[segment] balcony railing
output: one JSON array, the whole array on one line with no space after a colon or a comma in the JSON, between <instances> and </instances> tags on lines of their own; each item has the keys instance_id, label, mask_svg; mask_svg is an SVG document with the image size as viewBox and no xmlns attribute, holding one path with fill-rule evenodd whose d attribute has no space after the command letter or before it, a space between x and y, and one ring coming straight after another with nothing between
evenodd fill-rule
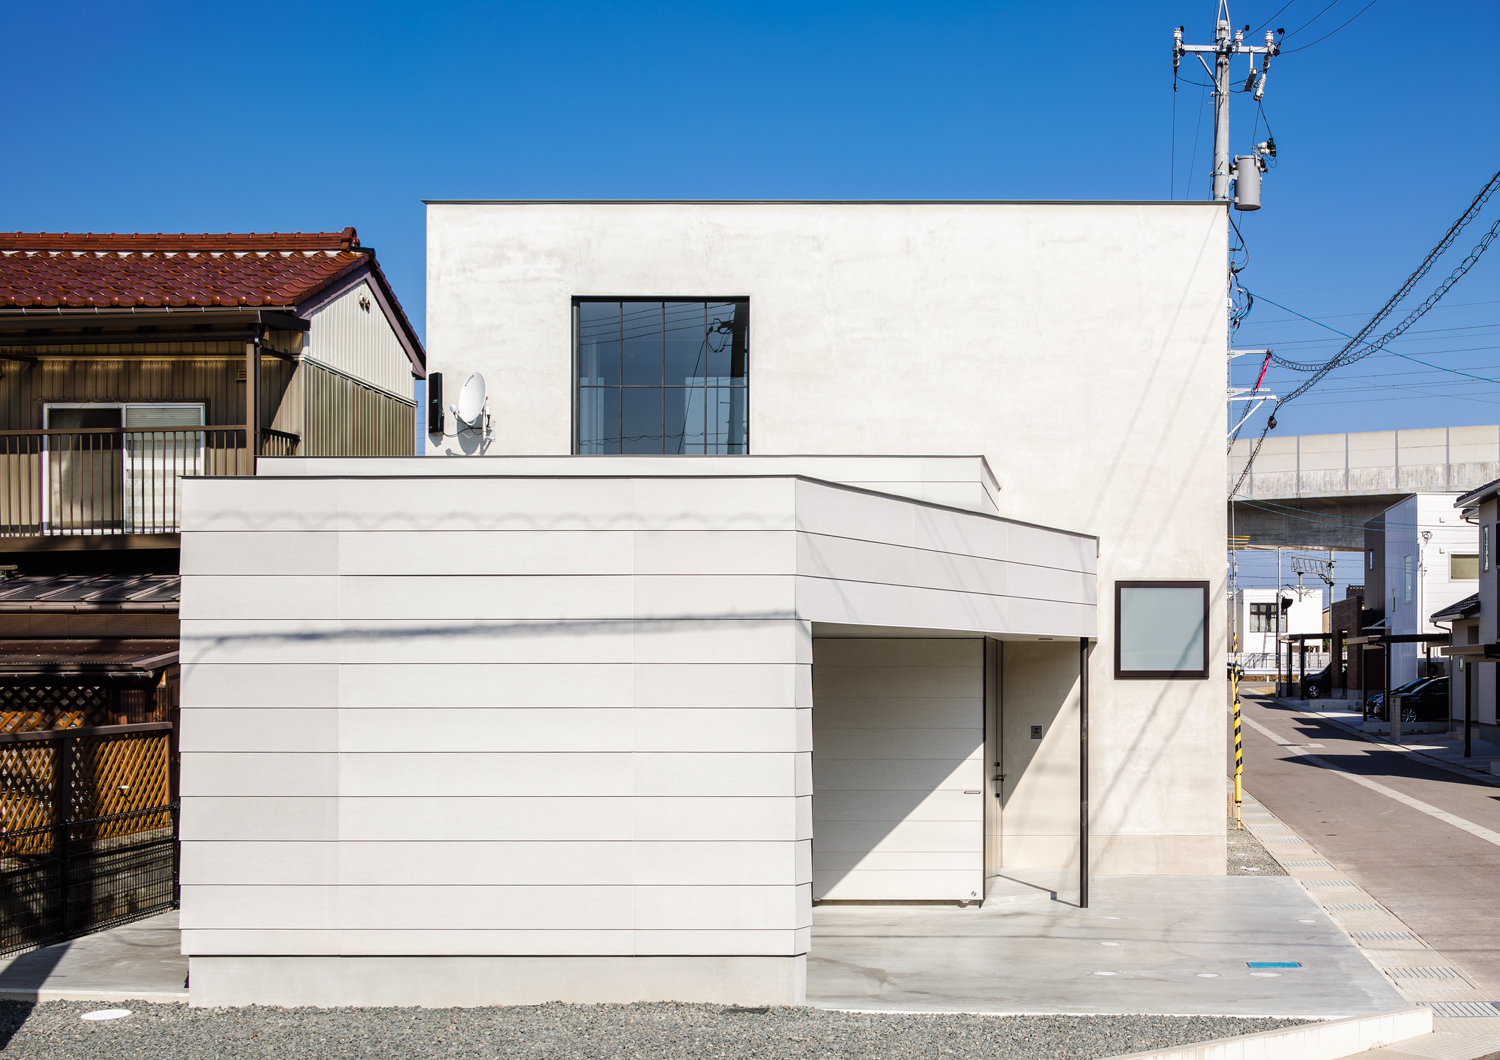
<instances>
[{"instance_id":1,"label":"balcony railing","mask_svg":"<svg viewBox=\"0 0 1500 1060\"><path fill-rule=\"evenodd\" d=\"M0 537L148 534L178 533L182 475L249 475L255 473L243 426L207 426L193 428L144 430L112 428L0 431ZM261 430L260 456L297 455L298 435L265 429Z\"/></svg>"}]
</instances>

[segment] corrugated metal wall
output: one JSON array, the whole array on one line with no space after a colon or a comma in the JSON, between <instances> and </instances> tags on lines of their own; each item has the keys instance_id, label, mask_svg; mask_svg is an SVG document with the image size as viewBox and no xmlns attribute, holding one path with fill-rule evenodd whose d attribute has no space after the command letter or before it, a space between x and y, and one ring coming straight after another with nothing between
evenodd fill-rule
<instances>
[{"instance_id":1,"label":"corrugated metal wall","mask_svg":"<svg viewBox=\"0 0 1500 1060\"><path fill-rule=\"evenodd\" d=\"M410 455L414 454L415 407L382 391L308 361L301 365L302 398L305 412L303 439L297 455L314 456L357 455Z\"/></svg>"},{"instance_id":2,"label":"corrugated metal wall","mask_svg":"<svg viewBox=\"0 0 1500 1060\"><path fill-rule=\"evenodd\" d=\"M135 354L122 356L114 346L57 347L54 352L79 353L78 359L50 356L29 363L0 359L0 430L33 430L42 428L42 405L54 402L205 402L205 422L209 426L243 424L245 406L244 343L238 342L164 344L151 352L180 355L169 358ZM284 426L278 413L292 380L294 365L274 357L262 356L262 425L298 432L298 426ZM19 348L9 352L26 357L34 352Z\"/></svg>"},{"instance_id":3,"label":"corrugated metal wall","mask_svg":"<svg viewBox=\"0 0 1500 1060\"><path fill-rule=\"evenodd\" d=\"M415 398L410 362L387 318L381 310L368 284L361 283L309 317L311 329L304 355L332 367L346 375L372 384L408 400Z\"/></svg>"},{"instance_id":4,"label":"corrugated metal wall","mask_svg":"<svg viewBox=\"0 0 1500 1060\"><path fill-rule=\"evenodd\" d=\"M61 402L204 402L206 426L243 424L245 404L244 343L223 343L165 344L152 352L186 354L178 357L122 356L113 346L61 348L80 357L44 357L33 363L0 360L0 430L40 430L43 404ZM261 425L303 436L298 455L409 455L414 451L415 405L309 360L294 364L263 354Z\"/></svg>"}]
</instances>

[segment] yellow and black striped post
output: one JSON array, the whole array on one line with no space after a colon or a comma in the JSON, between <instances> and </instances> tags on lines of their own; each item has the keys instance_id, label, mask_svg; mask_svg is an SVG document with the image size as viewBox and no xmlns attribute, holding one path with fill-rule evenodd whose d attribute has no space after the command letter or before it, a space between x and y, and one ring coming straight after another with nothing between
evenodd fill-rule
<instances>
[{"instance_id":1,"label":"yellow and black striped post","mask_svg":"<svg viewBox=\"0 0 1500 1060\"><path fill-rule=\"evenodd\" d=\"M1240 674L1236 651L1236 660L1231 673L1233 722L1235 762L1234 777L1234 797L1236 828L1242 828L1241 818L1243 759L1241 721L1241 704L1238 690Z\"/></svg>"}]
</instances>

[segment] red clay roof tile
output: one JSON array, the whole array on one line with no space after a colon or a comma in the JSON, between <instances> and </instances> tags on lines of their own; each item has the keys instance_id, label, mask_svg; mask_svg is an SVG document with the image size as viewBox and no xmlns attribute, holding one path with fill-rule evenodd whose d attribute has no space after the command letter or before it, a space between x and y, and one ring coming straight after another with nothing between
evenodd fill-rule
<instances>
[{"instance_id":1,"label":"red clay roof tile","mask_svg":"<svg viewBox=\"0 0 1500 1060\"><path fill-rule=\"evenodd\" d=\"M348 271L372 260L372 252L360 250L356 230L347 227L342 233L151 234L0 233L0 305L18 307L293 306Z\"/></svg>"},{"instance_id":2,"label":"red clay roof tile","mask_svg":"<svg viewBox=\"0 0 1500 1060\"><path fill-rule=\"evenodd\" d=\"M0 250L143 251L179 252L186 251L345 250L360 247L355 227L348 227L337 233L228 233L224 234L160 233L0 233Z\"/></svg>"}]
</instances>

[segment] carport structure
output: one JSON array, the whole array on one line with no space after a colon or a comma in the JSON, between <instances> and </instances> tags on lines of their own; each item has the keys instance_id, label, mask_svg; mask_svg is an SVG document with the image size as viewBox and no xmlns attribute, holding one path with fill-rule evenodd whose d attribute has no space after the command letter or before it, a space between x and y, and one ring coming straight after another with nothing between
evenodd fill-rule
<instances>
[{"instance_id":1,"label":"carport structure","mask_svg":"<svg viewBox=\"0 0 1500 1060\"><path fill-rule=\"evenodd\" d=\"M1096 629L1095 538L998 518L982 459L881 457L629 460L574 458L266 460L260 478L188 480L184 488L183 934L195 1004L476 1004L657 999L797 1003L804 999L813 901L978 901L1002 867L1079 864L1081 664Z\"/></svg>"}]
</instances>

